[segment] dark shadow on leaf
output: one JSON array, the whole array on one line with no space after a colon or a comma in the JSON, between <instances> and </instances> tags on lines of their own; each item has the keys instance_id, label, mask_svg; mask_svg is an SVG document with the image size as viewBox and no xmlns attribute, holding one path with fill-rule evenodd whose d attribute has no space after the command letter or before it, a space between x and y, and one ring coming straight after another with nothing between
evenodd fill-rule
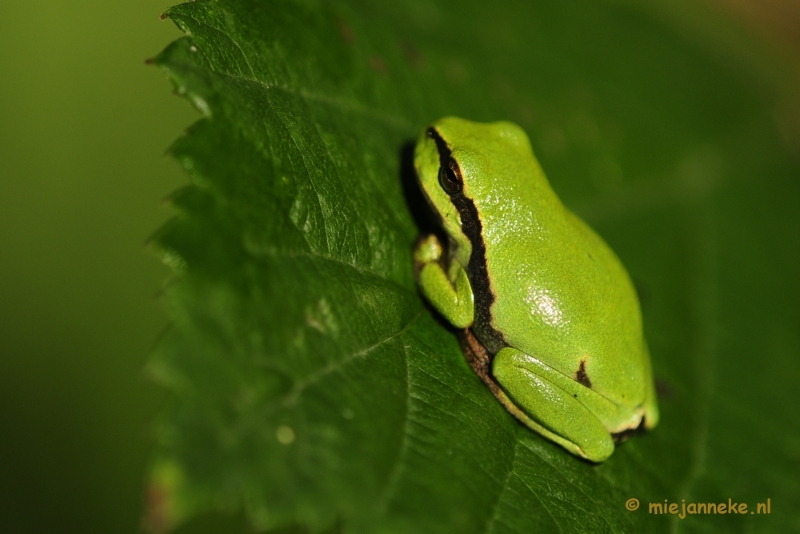
<instances>
[{"instance_id":1,"label":"dark shadow on leaf","mask_svg":"<svg viewBox=\"0 0 800 534\"><path fill-rule=\"evenodd\" d=\"M675 389L667 380L661 379L657 377L655 380L655 386L658 398L661 401L665 401L672 400L675 395Z\"/></svg>"},{"instance_id":2,"label":"dark shadow on leaf","mask_svg":"<svg viewBox=\"0 0 800 534\"><path fill-rule=\"evenodd\" d=\"M640 279L634 279L633 281L636 292L642 309L646 308L650 302L652 298L652 293L648 283Z\"/></svg>"},{"instance_id":3,"label":"dark shadow on leaf","mask_svg":"<svg viewBox=\"0 0 800 534\"><path fill-rule=\"evenodd\" d=\"M400 177L404 195L407 205L416 225L420 231L420 235L427 235L431 233L436 233L441 239L440 231L434 216L420 187L418 182L414 165L414 155L415 141L408 141L400 148Z\"/></svg>"}]
</instances>

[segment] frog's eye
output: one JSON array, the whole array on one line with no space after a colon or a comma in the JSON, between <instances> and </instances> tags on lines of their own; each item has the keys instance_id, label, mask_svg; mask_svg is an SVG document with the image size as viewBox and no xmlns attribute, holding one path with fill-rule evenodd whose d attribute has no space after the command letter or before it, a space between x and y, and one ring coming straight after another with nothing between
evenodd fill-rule
<instances>
[{"instance_id":1,"label":"frog's eye","mask_svg":"<svg viewBox=\"0 0 800 534\"><path fill-rule=\"evenodd\" d=\"M447 165L441 165L439 172L439 182L444 191L449 195L453 195L462 191L463 187L463 182L460 170L457 163L451 158L447 163Z\"/></svg>"}]
</instances>

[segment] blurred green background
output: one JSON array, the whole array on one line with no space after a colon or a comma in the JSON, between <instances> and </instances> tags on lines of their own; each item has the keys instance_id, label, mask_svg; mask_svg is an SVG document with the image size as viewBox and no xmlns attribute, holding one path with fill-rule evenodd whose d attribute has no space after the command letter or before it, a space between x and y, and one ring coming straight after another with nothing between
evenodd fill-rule
<instances>
[{"instance_id":1,"label":"blurred green background","mask_svg":"<svg viewBox=\"0 0 800 534\"><path fill-rule=\"evenodd\" d=\"M169 84L157 70L143 64L180 34L171 22L158 20L170 1L146 0L108 2L35 0L0 1L0 532L9 534L39 532L136 532L143 504L142 484L151 449L150 426L165 396L142 372L148 353L168 321L156 298L169 273L143 246L148 236L170 215L159 201L187 180L177 164L162 156L167 146L198 116L186 103L171 96ZM756 85L766 85L786 96L776 103L776 121L791 151L798 146L796 85L800 11L795 3L779 1L712 0L703 8L651 2L653 13L726 60L746 62ZM214 530L213 524L202 521L182 531ZM739 30L753 36L753 41L739 41ZM710 25L717 15L727 22Z\"/></svg>"},{"instance_id":2,"label":"blurred green background","mask_svg":"<svg viewBox=\"0 0 800 534\"><path fill-rule=\"evenodd\" d=\"M170 0L105 1L3 0L0 4L0 533L137 532L141 511L144 470L150 454L150 425L165 395L147 379L142 369L152 345L167 322L156 297L169 272L144 247L147 237L170 216L160 200L187 180L177 165L163 155L166 148L198 116L185 102L171 95L171 87L159 71L143 63L180 34L171 22L158 20Z\"/></svg>"}]
</instances>

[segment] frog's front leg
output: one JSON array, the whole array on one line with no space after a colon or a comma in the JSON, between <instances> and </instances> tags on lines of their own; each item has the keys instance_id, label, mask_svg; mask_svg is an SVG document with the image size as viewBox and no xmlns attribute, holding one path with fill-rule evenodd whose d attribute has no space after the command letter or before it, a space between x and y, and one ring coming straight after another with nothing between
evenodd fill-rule
<instances>
[{"instance_id":1,"label":"frog's front leg","mask_svg":"<svg viewBox=\"0 0 800 534\"><path fill-rule=\"evenodd\" d=\"M424 296L445 318L458 328L467 328L472 324L474 315L474 298L470 283L464 268L458 261L452 261L446 273L441 263L442 253L442 245L434 234L420 239L415 248L414 257L418 270L418 282Z\"/></svg>"},{"instance_id":2,"label":"frog's front leg","mask_svg":"<svg viewBox=\"0 0 800 534\"><path fill-rule=\"evenodd\" d=\"M531 357L514 348L506 347L497 352L492 364L492 374L509 399L503 403L512 402L512 407L506 407L527 426L559 444L572 453L595 462L600 462L608 458L614 451L614 443L611 435L600 420L572 393L557 385L537 366L530 363Z\"/></svg>"}]
</instances>

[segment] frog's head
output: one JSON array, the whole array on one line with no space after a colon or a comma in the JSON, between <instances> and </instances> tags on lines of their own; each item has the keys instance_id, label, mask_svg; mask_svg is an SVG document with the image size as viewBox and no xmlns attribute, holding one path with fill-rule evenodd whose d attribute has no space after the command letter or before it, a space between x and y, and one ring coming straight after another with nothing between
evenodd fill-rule
<instances>
[{"instance_id":1,"label":"frog's head","mask_svg":"<svg viewBox=\"0 0 800 534\"><path fill-rule=\"evenodd\" d=\"M535 160L526 134L517 125L507 122L477 123L454 117L446 117L434 123L423 132L415 148L415 167L421 187L430 205L439 218L443 229L450 241L450 251L463 266L468 264L474 241L481 238L481 210L500 200L504 202L515 197L513 177L519 174L515 166L522 158Z\"/></svg>"}]
</instances>

